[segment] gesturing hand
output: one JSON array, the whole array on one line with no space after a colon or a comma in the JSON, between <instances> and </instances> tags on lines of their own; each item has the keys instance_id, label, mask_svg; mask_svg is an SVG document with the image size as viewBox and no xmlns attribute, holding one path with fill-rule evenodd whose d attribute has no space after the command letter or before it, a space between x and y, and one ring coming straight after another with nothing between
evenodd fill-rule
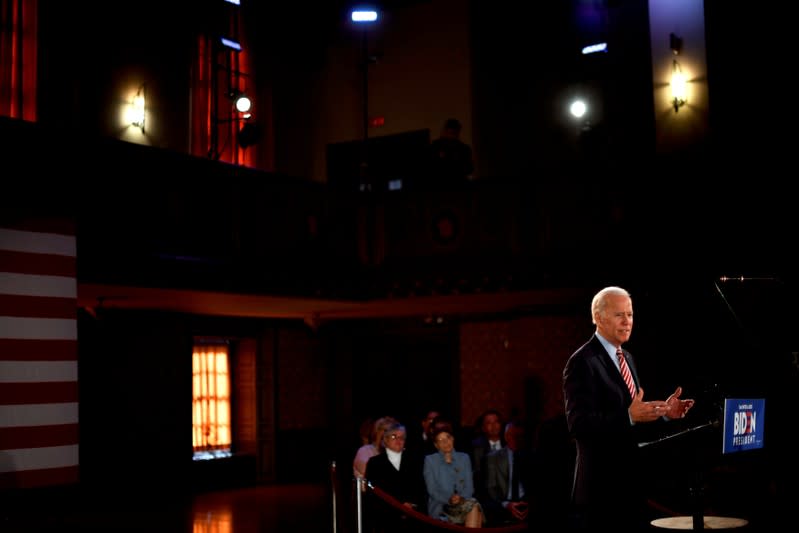
<instances>
[{"instance_id":1,"label":"gesturing hand","mask_svg":"<svg viewBox=\"0 0 799 533\"><path fill-rule=\"evenodd\" d=\"M633 422L648 422L656 420L667 413L667 402L663 401L643 401L644 392L643 388L639 388L628 409L630 417Z\"/></svg>"},{"instance_id":2,"label":"gesturing hand","mask_svg":"<svg viewBox=\"0 0 799 533\"><path fill-rule=\"evenodd\" d=\"M679 399L682 393L682 389L679 385L674 392L670 395L665 402L667 406L665 416L671 419L683 418L695 403L693 399Z\"/></svg>"}]
</instances>

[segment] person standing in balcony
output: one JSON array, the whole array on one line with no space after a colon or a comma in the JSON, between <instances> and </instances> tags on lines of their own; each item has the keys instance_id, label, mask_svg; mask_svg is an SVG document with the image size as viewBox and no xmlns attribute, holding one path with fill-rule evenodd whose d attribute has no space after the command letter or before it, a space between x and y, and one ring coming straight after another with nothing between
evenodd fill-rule
<instances>
[{"instance_id":1,"label":"person standing in balcony","mask_svg":"<svg viewBox=\"0 0 799 533\"><path fill-rule=\"evenodd\" d=\"M428 185L433 188L440 186L448 187L461 185L473 178L474 168L473 156L471 146L461 140L462 123L454 118L449 118L444 124L439 137L430 144L429 151Z\"/></svg>"}]
</instances>

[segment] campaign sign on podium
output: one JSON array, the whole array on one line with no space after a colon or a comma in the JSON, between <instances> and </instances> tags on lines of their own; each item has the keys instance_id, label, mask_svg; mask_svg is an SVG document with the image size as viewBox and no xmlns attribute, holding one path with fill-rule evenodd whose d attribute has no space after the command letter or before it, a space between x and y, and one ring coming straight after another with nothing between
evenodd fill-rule
<instances>
[{"instance_id":1,"label":"campaign sign on podium","mask_svg":"<svg viewBox=\"0 0 799 533\"><path fill-rule=\"evenodd\" d=\"M765 399L748 399L728 398L724 400L723 454L755 449L764 448L764 438Z\"/></svg>"}]
</instances>

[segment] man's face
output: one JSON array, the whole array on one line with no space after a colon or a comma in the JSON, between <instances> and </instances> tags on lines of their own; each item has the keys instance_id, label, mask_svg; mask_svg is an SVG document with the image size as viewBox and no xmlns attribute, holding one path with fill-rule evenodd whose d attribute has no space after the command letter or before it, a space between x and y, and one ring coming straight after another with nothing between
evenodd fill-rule
<instances>
[{"instance_id":1,"label":"man's face","mask_svg":"<svg viewBox=\"0 0 799 533\"><path fill-rule=\"evenodd\" d=\"M422 426L425 433L430 434L431 432L431 425L434 419L441 415L435 411L431 411L426 414L428 415L422 420Z\"/></svg>"},{"instance_id":2,"label":"man's face","mask_svg":"<svg viewBox=\"0 0 799 533\"><path fill-rule=\"evenodd\" d=\"M458 139L460 135L460 130L453 128L444 128L442 132L442 137L448 139Z\"/></svg>"},{"instance_id":3,"label":"man's face","mask_svg":"<svg viewBox=\"0 0 799 533\"><path fill-rule=\"evenodd\" d=\"M628 341L631 334L633 322L633 312L631 298L621 295L609 295L607 298L607 304L604 310L595 317L598 332L606 339L618 346Z\"/></svg>"},{"instance_id":4,"label":"man's face","mask_svg":"<svg viewBox=\"0 0 799 533\"><path fill-rule=\"evenodd\" d=\"M489 440L495 441L500 439L502 428L499 418L496 414L487 414L483 419L482 430Z\"/></svg>"}]
</instances>

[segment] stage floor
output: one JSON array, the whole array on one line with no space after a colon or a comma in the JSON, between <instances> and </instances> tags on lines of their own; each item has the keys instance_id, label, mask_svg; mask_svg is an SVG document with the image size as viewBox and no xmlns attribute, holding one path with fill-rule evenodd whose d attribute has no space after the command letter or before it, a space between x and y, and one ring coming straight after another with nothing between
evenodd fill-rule
<instances>
[{"instance_id":1,"label":"stage floor","mask_svg":"<svg viewBox=\"0 0 799 533\"><path fill-rule=\"evenodd\" d=\"M45 497L39 503L25 500L13 505L4 505L0 517L0 530L4 533L126 532L155 533L247 533L312 531L317 532L333 531L331 488L322 485L298 484L261 486L223 490L190 495L175 494L173 498L154 497L145 493L115 497L107 494L97 499L75 496L73 501L52 501Z\"/></svg>"}]
</instances>

